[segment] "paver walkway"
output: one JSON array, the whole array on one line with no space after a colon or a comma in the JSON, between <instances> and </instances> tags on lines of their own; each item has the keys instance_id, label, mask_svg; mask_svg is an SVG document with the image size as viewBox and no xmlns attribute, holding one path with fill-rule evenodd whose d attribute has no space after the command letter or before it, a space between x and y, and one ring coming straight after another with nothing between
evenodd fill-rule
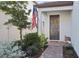
<instances>
[{"instance_id":1,"label":"paver walkway","mask_svg":"<svg viewBox=\"0 0 79 59\"><path fill-rule=\"evenodd\" d=\"M51 42L53 43L49 43L48 47L46 49L42 54L40 57L43 58L63 58L63 44L62 46L61 42Z\"/></svg>"}]
</instances>

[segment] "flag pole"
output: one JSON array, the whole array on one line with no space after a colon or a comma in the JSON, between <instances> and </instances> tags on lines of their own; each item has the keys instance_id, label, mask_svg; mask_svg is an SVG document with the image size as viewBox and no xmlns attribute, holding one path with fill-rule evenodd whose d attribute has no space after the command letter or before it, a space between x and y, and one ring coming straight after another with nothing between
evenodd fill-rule
<instances>
[{"instance_id":1,"label":"flag pole","mask_svg":"<svg viewBox=\"0 0 79 59\"><path fill-rule=\"evenodd\" d=\"M39 21L38 14L38 9L37 12L37 35L38 33L38 24L39 26L38 22ZM36 7L37 9L37 6Z\"/></svg>"},{"instance_id":2,"label":"flag pole","mask_svg":"<svg viewBox=\"0 0 79 59\"><path fill-rule=\"evenodd\" d=\"M38 33L38 15L37 17L37 35Z\"/></svg>"}]
</instances>

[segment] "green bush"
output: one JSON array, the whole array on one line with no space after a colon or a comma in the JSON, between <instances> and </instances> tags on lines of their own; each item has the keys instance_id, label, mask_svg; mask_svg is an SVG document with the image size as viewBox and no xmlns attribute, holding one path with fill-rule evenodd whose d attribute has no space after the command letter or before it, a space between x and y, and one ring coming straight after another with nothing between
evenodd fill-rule
<instances>
[{"instance_id":1,"label":"green bush","mask_svg":"<svg viewBox=\"0 0 79 59\"><path fill-rule=\"evenodd\" d=\"M47 44L47 39L44 34L41 34L40 37L40 43L39 41L41 48L44 48Z\"/></svg>"},{"instance_id":2,"label":"green bush","mask_svg":"<svg viewBox=\"0 0 79 59\"><path fill-rule=\"evenodd\" d=\"M38 47L40 46L40 38L37 33L28 33L30 34L26 34L24 37L23 42L26 47L28 47L32 45L34 45Z\"/></svg>"},{"instance_id":3,"label":"green bush","mask_svg":"<svg viewBox=\"0 0 79 59\"><path fill-rule=\"evenodd\" d=\"M24 37L23 41L22 50L25 50L28 57L32 55L37 52L40 48L40 38L37 33L28 33L30 34L26 34Z\"/></svg>"},{"instance_id":4,"label":"green bush","mask_svg":"<svg viewBox=\"0 0 79 59\"><path fill-rule=\"evenodd\" d=\"M47 37L46 39L44 34L39 35L36 33L28 33L30 34L26 34L24 37L24 40L23 41L25 46L28 47L32 45L33 45L39 48L44 48L44 47L47 43Z\"/></svg>"},{"instance_id":5,"label":"green bush","mask_svg":"<svg viewBox=\"0 0 79 59\"><path fill-rule=\"evenodd\" d=\"M23 36L22 44L21 41L17 41L15 42L19 44L17 45L21 45L22 51L25 51L26 52L26 56L29 57L38 52L39 50L40 49L45 47L47 43L47 37L46 39L44 34L39 35L36 33L28 33L30 34L25 34L24 38Z\"/></svg>"}]
</instances>

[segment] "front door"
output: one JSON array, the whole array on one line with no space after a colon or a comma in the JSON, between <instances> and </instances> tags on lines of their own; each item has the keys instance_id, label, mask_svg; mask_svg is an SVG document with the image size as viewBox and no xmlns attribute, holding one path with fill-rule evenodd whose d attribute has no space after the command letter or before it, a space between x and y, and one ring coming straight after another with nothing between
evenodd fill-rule
<instances>
[{"instance_id":1,"label":"front door","mask_svg":"<svg viewBox=\"0 0 79 59\"><path fill-rule=\"evenodd\" d=\"M59 15L50 15L50 40L59 40Z\"/></svg>"}]
</instances>

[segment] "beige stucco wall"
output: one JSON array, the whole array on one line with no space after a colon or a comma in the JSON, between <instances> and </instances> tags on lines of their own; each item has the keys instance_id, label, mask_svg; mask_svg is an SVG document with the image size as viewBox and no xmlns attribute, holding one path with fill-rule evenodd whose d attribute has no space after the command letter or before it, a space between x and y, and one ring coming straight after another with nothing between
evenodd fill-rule
<instances>
[{"instance_id":1,"label":"beige stucco wall","mask_svg":"<svg viewBox=\"0 0 79 59\"><path fill-rule=\"evenodd\" d=\"M12 40L18 39L19 34L17 33L20 32L16 29L17 28L11 25L4 25L4 23L8 21L8 19L12 18L8 15L4 15L6 14L2 11L0 11L0 41L2 42L3 41L4 42ZM9 29L8 30L8 28L9 28Z\"/></svg>"},{"instance_id":2,"label":"beige stucco wall","mask_svg":"<svg viewBox=\"0 0 79 59\"><path fill-rule=\"evenodd\" d=\"M60 15L60 40L64 40L65 38L65 36L70 37L71 37L71 31L72 33L71 28L71 24L72 18L71 20L72 16L72 11L64 11L66 12L61 12Z\"/></svg>"}]
</instances>

